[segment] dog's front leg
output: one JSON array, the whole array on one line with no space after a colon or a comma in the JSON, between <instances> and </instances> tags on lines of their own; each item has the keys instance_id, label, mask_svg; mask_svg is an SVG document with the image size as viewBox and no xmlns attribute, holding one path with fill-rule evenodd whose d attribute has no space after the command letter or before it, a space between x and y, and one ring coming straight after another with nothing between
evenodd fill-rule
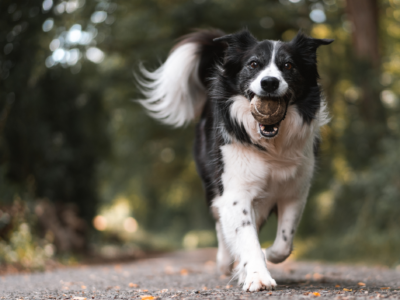
<instances>
[{"instance_id":1,"label":"dog's front leg","mask_svg":"<svg viewBox=\"0 0 400 300\"><path fill-rule=\"evenodd\" d=\"M308 190L303 197L285 200L278 201L277 205L278 217L278 225L277 232L275 240L273 244L270 248L263 250L266 255L267 260L273 263L280 263L284 261L291 253L293 248L293 241L295 233L303 212L306 201Z\"/></svg>"},{"instance_id":2,"label":"dog's front leg","mask_svg":"<svg viewBox=\"0 0 400 300\"><path fill-rule=\"evenodd\" d=\"M243 290L248 291L258 291L264 289L271 289L275 287L276 283L267 269L264 255L261 249L256 228L255 215L252 206L252 196L246 193L234 192L225 191L223 196L214 202L214 206L218 208L219 216L219 220L224 238L232 254L238 262L236 269L239 279L239 284L243 283Z\"/></svg>"}]
</instances>

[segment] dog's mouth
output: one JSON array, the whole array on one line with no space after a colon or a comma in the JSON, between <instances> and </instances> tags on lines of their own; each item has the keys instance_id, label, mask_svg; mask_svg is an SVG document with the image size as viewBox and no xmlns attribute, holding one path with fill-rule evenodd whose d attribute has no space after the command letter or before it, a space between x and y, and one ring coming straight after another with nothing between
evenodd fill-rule
<instances>
[{"instance_id":1,"label":"dog's mouth","mask_svg":"<svg viewBox=\"0 0 400 300\"><path fill-rule=\"evenodd\" d=\"M288 102L286 97L275 97L271 95L266 96L259 96L249 90L248 96L250 101L251 112L254 118L258 123L258 130L261 137L268 138L272 138L278 135L281 122L284 120L288 107Z\"/></svg>"},{"instance_id":2,"label":"dog's mouth","mask_svg":"<svg viewBox=\"0 0 400 300\"><path fill-rule=\"evenodd\" d=\"M281 121L278 122L278 123L271 125L266 125L259 123L258 122L259 128L259 132L261 136L268 138L272 138L276 136L279 132L279 129Z\"/></svg>"}]
</instances>

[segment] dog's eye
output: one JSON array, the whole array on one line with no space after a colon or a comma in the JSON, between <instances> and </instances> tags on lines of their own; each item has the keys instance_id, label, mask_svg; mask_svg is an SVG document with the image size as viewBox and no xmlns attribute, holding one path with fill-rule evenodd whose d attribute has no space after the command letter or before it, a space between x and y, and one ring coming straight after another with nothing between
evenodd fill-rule
<instances>
[{"instance_id":1,"label":"dog's eye","mask_svg":"<svg viewBox=\"0 0 400 300\"><path fill-rule=\"evenodd\" d=\"M253 61L249 64L252 69L254 69L258 67L258 63L255 61Z\"/></svg>"},{"instance_id":2,"label":"dog's eye","mask_svg":"<svg viewBox=\"0 0 400 300\"><path fill-rule=\"evenodd\" d=\"M291 63L285 63L284 67L286 68L284 69L291 70L293 67Z\"/></svg>"}]
</instances>

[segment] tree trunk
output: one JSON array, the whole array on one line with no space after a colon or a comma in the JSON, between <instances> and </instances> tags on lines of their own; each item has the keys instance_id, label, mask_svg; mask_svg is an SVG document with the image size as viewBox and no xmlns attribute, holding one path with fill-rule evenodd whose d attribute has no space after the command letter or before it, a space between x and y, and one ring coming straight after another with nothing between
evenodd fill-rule
<instances>
[{"instance_id":1,"label":"tree trunk","mask_svg":"<svg viewBox=\"0 0 400 300\"><path fill-rule=\"evenodd\" d=\"M378 69L380 64L378 29L379 26L378 21L378 11L377 0L347 0L347 11L352 22L353 26L352 38L357 56L361 59L370 62L373 67Z\"/></svg>"},{"instance_id":2,"label":"tree trunk","mask_svg":"<svg viewBox=\"0 0 400 300\"><path fill-rule=\"evenodd\" d=\"M381 123L385 128L385 112L379 96L380 89L379 80L380 66L379 39L378 32L379 28L378 7L377 0L347 0L347 12L351 21L353 26L352 37L355 54L354 66L356 81L360 86L362 90L360 113L365 121L372 123Z\"/></svg>"}]
</instances>

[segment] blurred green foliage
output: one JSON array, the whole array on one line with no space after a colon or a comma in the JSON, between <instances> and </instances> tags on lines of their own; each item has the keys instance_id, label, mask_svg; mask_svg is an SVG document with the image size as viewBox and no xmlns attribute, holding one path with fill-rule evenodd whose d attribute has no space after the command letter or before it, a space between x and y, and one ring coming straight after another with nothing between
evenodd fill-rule
<instances>
[{"instance_id":1,"label":"blurred green foliage","mask_svg":"<svg viewBox=\"0 0 400 300\"><path fill-rule=\"evenodd\" d=\"M50 233L43 238L39 238L37 233L36 220L35 216L25 203L19 199L15 199L14 203L5 210L0 210L0 266L3 264L9 264L20 270L35 269L43 270L55 253L55 247Z\"/></svg>"},{"instance_id":2,"label":"blurred green foliage","mask_svg":"<svg viewBox=\"0 0 400 300\"><path fill-rule=\"evenodd\" d=\"M121 198L127 199L131 216L138 221L139 231L128 236L144 244L144 230L150 238L166 240L169 247L216 245L213 236L214 225L205 203L202 189L192 157L193 125L179 129L167 128L148 117L140 106L132 101L140 98L133 78L141 60L149 68L156 68L167 56L176 39L196 28L219 28L229 33L247 26L258 39L291 39L300 28L314 37L336 39L332 45L319 50L319 66L322 84L332 116L332 122L322 130L323 140L314 182L298 235L296 255L301 257L336 260L368 260L392 265L400 263L400 221L400 166L398 160L400 149L399 99L400 89L400 0L379 0L381 67L379 71L373 70L355 55L351 39L352 25L347 14L345 0L251 0L198 0L188 1L178 0L90 1L76 0L14 1L8 0L0 2L0 176L1 201L9 204L17 193L25 199L47 198L54 202L74 203L79 207L81 215L90 223L97 212L114 204ZM385 113L378 122L371 122L363 116L361 93L367 79ZM260 234L261 240L267 243L273 239L275 227L272 219ZM315 11L322 14L327 19L316 19Z\"/></svg>"}]
</instances>

